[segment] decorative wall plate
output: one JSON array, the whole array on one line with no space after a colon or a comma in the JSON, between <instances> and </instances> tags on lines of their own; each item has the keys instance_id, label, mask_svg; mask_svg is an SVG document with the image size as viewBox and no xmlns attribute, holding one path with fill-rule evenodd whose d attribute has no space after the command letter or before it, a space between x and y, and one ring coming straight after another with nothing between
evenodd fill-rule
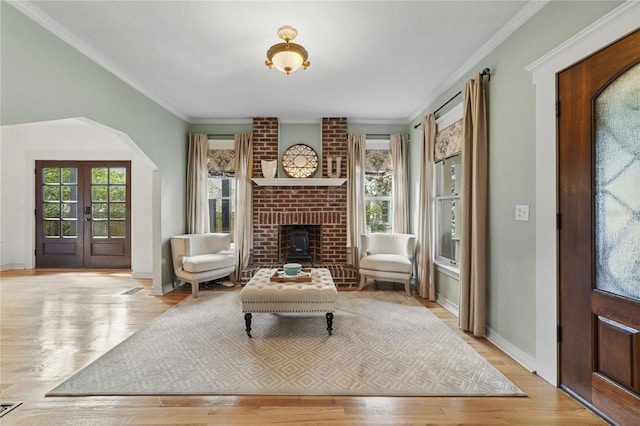
<instances>
[{"instance_id":1,"label":"decorative wall plate","mask_svg":"<svg viewBox=\"0 0 640 426\"><path fill-rule=\"evenodd\" d=\"M289 177L296 178L306 178L314 175L318 168L318 157L315 151L310 146L303 144L297 144L290 147L283 153L282 160L282 165L285 172Z\"/></svg>"}]
</instances>

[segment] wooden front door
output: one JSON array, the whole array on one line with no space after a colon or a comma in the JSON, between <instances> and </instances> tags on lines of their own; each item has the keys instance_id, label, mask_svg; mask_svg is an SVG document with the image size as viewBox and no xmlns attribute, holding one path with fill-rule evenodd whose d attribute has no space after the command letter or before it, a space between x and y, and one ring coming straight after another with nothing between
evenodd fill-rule
<instances>
[{"instance_id":1,"label":"wooden front door","mask_svg":"<svg viewBox=\"0 0 640 426\"><path fill-rule=\"evenodd\" d=\"M566 70L558 74L558 153L559 257L560 321L559 338L561 387L615 423L635 425L640 418L640 30L631 34Z\"/></svg>"},{"instance_id":2,"label":"wooden front door","mask_svg":"<svg viewBox=\"0 0 640 426\"><path fill-rule=\"evenodd\" d=\"M131 268L131 186L130 161L108 162L60 161L36 161L36 268Z\"/></svg>"}]
</instances>

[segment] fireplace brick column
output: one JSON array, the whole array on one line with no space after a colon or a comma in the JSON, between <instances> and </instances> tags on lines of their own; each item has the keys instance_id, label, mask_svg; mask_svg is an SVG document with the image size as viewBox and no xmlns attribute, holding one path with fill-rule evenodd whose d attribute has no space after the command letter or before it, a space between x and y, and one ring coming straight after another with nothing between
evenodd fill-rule
<instances>
[{"instance_id":1,"label":"fireplace brick column","mask_svg":"<svg viewBox=\"0 0 640 426\"><path fill-rule=\"evenodd\" d=\"M275 117L255 117L253 121L253 177L256 178L262 177L261 166L261 160L278 160L278 119Z\"/></svg>"},{"instance_id":2,"label":"fireplace brick column","mask_svg":"<svg viewBox=\"0 0 640 426\"><path fill-rule=\"evenodd\" d=\"M347 241L347 195L346 184L339 187L327 187L327 202L334 214L339 215L340 219L337 223L328 225L323 228L323 249L329 245L335 251L332 255L331 259L335 262L340 263L346 263ZM325 179L328 177L326 165L328 156L338 157L342 157L342 164L341 177L346 177L347 153L347 118L343 117L325 117L322 121L322 144L323 168L322 175Z\"/></svg>"},{"instance_id":3,"label":"fireplace brick column","mask_svg":"<svg viewBox=\"0 0 640 426\"><path fill-rule=\"evenodd\" d=\"M328 118L324 117L322 121L322 151L324 167L323 166L322 177L328 178L326 163L327 156L340 157L342 160L342 167L341 176L346 178L347 154L347 119L343 117L339 118Z\"/></svg>"}]
</instances>

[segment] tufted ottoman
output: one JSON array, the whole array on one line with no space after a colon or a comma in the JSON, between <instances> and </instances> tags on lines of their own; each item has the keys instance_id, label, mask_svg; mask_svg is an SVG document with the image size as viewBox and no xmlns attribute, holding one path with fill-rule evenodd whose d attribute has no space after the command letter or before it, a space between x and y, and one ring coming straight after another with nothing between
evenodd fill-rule
<instances>
[{"instance_id":1,"label":"tufted ottoman","mask_svg":"<svg viewBox=\"0 0 640 426\"><path fill-rule=\"evenodd\" d=\"M293 281L272 282L271 279L278 269L259 269L250 280L242 289L240 293L240 298L245 319L247 335L250 337L252 313L303 313L311 312L326 313L328 335L332 334L333 313L335 309L337 297L337 290L329 270L325 268L313 268L311 272L311 282L297 282Z\"/></svg>"}]
</instances>

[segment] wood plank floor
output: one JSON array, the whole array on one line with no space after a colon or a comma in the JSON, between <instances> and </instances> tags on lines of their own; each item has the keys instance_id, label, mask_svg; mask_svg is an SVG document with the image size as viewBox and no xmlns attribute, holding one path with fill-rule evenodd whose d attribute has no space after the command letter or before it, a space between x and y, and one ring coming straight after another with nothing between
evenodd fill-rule
<instances>
[{"instance_id":1,"label":"wood plank floor","mask_svg":"<svg viewBox=\"0 0 640 426\"><path fill-rule=\"evenodd\" d=\"M528 397L460 397L456 398L422 397L252 396L169 396L85 397L44 397L47 392L190 294L188 288L161 297L151 296L151 280L132 279L128 271L14 270L0 273L1 321L1 355L0 386L2 402L23 402L20 406L0 419L2 425L252 425L266 424L351 425L375 424L398 425L524 424L531 425L600 425L606 423L562 392L523 368L484 339L475 339L460 331L453 316L438 305L427 302L423 303L525 392ZM121 294L135 287L144 287L132 295ZM217 288L203 291L235 291L239 289ZM383 291L403 291L398 288L388 288Z\"/></svg>"}]
</instances>

